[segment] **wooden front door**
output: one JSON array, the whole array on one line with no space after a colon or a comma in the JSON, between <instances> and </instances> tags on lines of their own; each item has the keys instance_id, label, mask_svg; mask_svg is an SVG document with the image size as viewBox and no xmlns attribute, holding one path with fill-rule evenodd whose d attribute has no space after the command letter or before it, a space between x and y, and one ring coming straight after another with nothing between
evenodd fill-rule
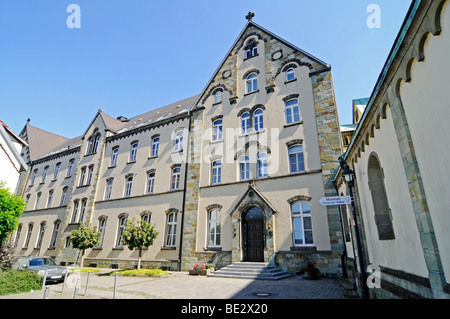
<instances>
[{"instance_id":1,"label":"wooden front door","mask_svg":"<svg viewBox=\"0 0 450 319\"><path fill-rule=\"evenodd\" d=\"M263 213L261 209L256 207L249 210L246 215L244 219L244 261L253 262L264 262L264 222Z\"/></svg>"}]
</instances>

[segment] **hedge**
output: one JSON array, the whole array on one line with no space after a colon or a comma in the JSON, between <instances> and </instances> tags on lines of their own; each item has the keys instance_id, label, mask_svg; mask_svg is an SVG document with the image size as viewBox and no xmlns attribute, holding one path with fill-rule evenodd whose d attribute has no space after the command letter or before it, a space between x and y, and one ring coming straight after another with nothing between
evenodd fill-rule
<instances>
[{"instance_id":1,"label":"hedge","mask_svg":"<svg viewBox=\"0 0 450 319\"><path fill-rule=\"evenodd\" d=\"M0 271L0 296L28 292L32 290L38 290L42 289L43 277L34 272L28 271L20 271L12 269L7 271Z\"/></svg>"}]
</instances>

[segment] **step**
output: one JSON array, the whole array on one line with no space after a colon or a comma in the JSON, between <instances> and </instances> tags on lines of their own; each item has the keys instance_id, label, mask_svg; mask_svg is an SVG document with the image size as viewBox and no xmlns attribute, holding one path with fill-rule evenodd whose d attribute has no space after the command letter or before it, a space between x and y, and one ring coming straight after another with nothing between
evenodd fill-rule
<instances>
[{"instance_id":1,"label":"step","mask_svg":"<svg viewBox=\"0 0 450 319\"><path fill-rule=\"evenodd\" d=\"M207 276L214 277L236 278L257 279L276 280L288 277L292 275L274 265L266 263L237 262L232 264L218 270Z\"/></svg>"}]
</instances>

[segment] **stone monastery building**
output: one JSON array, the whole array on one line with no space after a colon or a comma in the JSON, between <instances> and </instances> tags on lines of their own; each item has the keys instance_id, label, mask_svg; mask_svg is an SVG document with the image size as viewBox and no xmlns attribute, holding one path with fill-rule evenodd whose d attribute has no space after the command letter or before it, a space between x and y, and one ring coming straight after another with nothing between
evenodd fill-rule
<instances>
[{"instance_id":1,"label":"stone monastery building","mask_svg":"<svg viewBox=\"0 0 450 319\"><path fill-rule=\"evenodd\" d=\"M130 251L120 240L127 221L142 219L151 222L159 233L153 245L142 253L142 266L185 271L201 261L215 263L218 268L240 261L272 263L294 274L309 261L316 262L323 273L341 274L342 235L337 206L322 206L318 201L323 197L336 195L332 181L342 146L330 65L258 25L250 18L201 94L130 118L109 116L100 109L80 137L70 139L48 132L27 123L20 135L28 144L21 152L30 169L22 175L17 192L27 200L28 206L22 216L19 228L12 237L18 255L42 255L54 257L59 264L68 265L76 262L78 251L70 245L70 232L84 224L97 227L101 234L101 244L86 252L85 264L100 267L132 267L137 264L137 251Z\"/></svg>"}]
</instances>

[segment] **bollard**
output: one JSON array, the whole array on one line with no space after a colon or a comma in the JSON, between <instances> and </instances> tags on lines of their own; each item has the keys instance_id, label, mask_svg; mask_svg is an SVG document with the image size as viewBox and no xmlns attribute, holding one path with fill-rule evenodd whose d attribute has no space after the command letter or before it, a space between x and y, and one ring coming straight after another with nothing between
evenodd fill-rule
<instances>
[{"instance_id":1,"label":"bollard","mask_svg":"<svg viewBox=\"0 0 450 319\"><path fill-rule=\"evenodd\" d=\"M49 297L49 286L45 286L44 295L43 294L43 299L48 299Z\"/></svg>"},{"instance_id":2,"label":"bollard","mask_svg":"<svg viewBox=\"0 0 450 319\"><path fill-rule=\"evenodd\" d=\"M80 278L77 278L76 284L74 292L73 299L77 299L78 295L79 286L80 280Z\"/></svg>"},{"instance_id":3,"label":"bollard","mask_svg":"<svg viewBox=\"0 0 450 319\"><path fill-rule=\"evenodd\" d=\"M91 272L89 270L87 277L85 291L84 296L88 296L88 287L89 283L90 275Z\"/></svg>"},{"instance_id":4,"label":"bollard","mask_svg":"<svg viewBox=\"0 0 450 319\"><path fill-rule=\"evenodd\" d=\"M113 299L116 299L117 286L117 282L118 274L116 271L115 275L114 288Z\"/></svg>"},{"instance_id":5,"label":"bollard","mask_svg":"<svg viewBox=\"0 0 450 319\"><path fill-rule=\"evenodd\" d=\"M44 289L46 284L46 280L48 275L48 269L46 269L44 275L43 279L43 283L42 288Z\"/></svg>"},{"instance_id":6,"label":"bollard","mask_svg":"<svg viewBox=\"0 0 450 319\"><path fill-rule=\"evenodd\" d=\"M64 293L66 284L67 276L68 276L68 272L69 272L67 268L64 276L64 279L61 293Z\"/></svg>"}]
</instances>

